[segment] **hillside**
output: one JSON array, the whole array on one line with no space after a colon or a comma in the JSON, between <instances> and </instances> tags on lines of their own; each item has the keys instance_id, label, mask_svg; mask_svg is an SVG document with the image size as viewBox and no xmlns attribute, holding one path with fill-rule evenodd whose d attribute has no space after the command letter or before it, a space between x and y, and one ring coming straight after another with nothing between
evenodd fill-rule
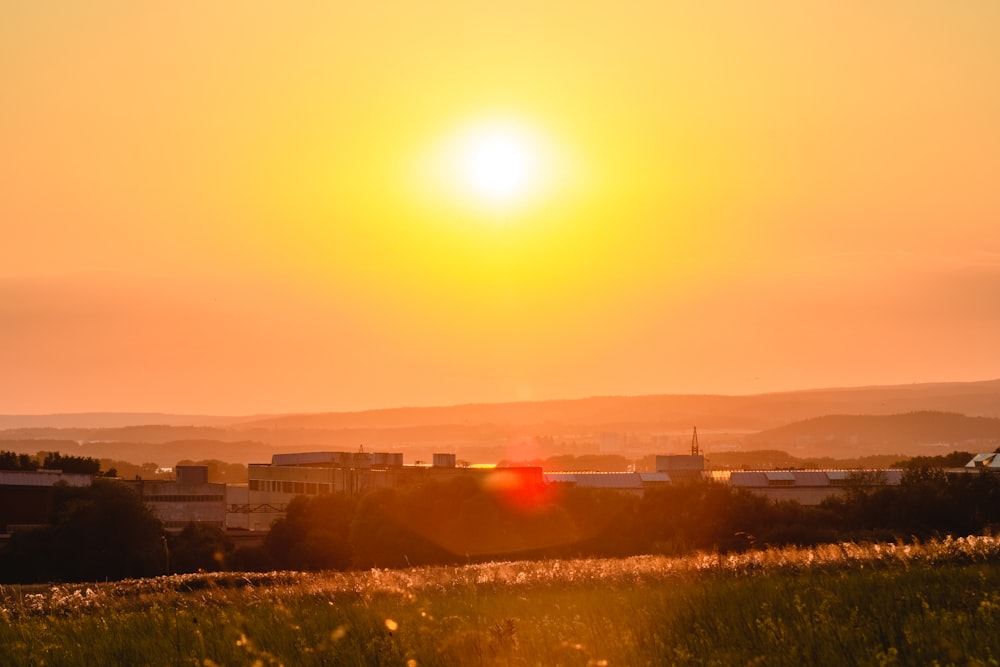
<instances>
[{"instance_id":1,"label":"hillside","mask_svg":"<svg viewBox=\"0 0 1000 667\"><path fill-rule=\"evenodd\" d=\"M628 397L595 397L579 399L375 410L367 411L279 416L244 422L238 428L299 429L381 428L404 426L428 426L440 424L557 425L561 427L602 426L626 429L688 430L693 425L712 430L753 431L773 428L790 422L828 414L890 414L927 410L946 411L1000 418L1000 380L969 383L942 383L797 391L741 396L709 395L659 395Z\"/></svg>"},{"instance_id":2,"label":"hillside","mask_svg":"<svg viewBox=\"0 0 1000 667\"><path fill-rule=\"evenodd\" d=\"M0 415L0 433L16 429L114 429L155 425L253 431L376 429L448 425L543 426L557 423L560 427L605 425L623 427L651 426L671 430L686 430L696 424L704 429L754 431L773 428L792 422L830 414L893 414L929 410L1000 418L1000 379L978 382L946 383L819 389L748 395L677 395L611 396L556 400L421 407L402 407L359 411L260 416L173 415L161 413L97 413L34 415Z\"/></svg>"},{"instance_id":3,"label":"hillside","mask_svg":"<svg viewBox=\"0 0 1000 667\"><path fill-rule=\"evenodd\" d=\"M597 453L601 433L627 434L629 454L674 453L686 448L692 426L697 426L709 450L782 449L795 456L851 458L871 454L905 454L910 447L997 437L1000 432L1000 380L967 383L942 383L797 391L743 396L685 395L625 396L434 407L408 407L362 411L272 416L226 417L105 413L41 416L0 416L0 448L13 449L9 443L18 442L17 450L31 453L48 448L43 441L81 442L74 453L169 466L178 458L215 458L240 463L268 461L270 453L284 449L385 450L404 452L408 461L428 458L433 451L449 451L474 462L492 462L504 458L542 458L555 455ZM201 441L204 450L193 455L187 443ZM938 413L937 417L916 417L924 413Z\"/></svg>"},{"instance_id":4,"label":"hillside","mask_svg":"<svg viewBox=\"0 0 1000 667\"><path fill-rule=\"evenodd\" d=\"M797 422L745 436L744 446L751 449L776 448L799 454L835 453L840 455L881 452L896 452L923 456L929 447L938 447L950 450L960 448L972 451L991 451L1000 445L1000 419L992 417L972 417L956 413L935 411L920 411L891 415L827 415Z\"/></svg>"},{"instance_id":5,"label":"hillside","mask_svg":"<svg viewBox=\"0 0 1000 667\"><path fill-rule=\"evenodd\" d=\"M0 429L73 428L99 429L133 427L151 425L206 427L227 426L246 421L256 419L256 417L243 417L196 415L183 415L154 412L146 413L91 412L93 413L60 413L36 415L22 415L0 414Z\"/></svg>"}]
</instances>

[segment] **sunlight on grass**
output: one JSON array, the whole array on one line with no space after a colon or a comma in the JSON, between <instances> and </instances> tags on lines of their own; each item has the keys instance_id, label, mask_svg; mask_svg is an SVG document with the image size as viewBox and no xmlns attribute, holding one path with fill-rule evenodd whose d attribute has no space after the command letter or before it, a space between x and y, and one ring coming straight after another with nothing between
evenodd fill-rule
<instances>
[{"instance_id":1,"label":"sunlight on grass","mask_svg":"<svg viewBox=\"0 0 1000 667\"><path fill-rule=\"evenodd\" d=\"M915 544L836 544L806 549L775 549L734 555L702 554L690 558L644 557L525 562L320 574L293 573L182 575L104 584L0 588L0 635L5 664L378 665L502 665L765 664L772 665L825 664L989 664L1000 655L1000 637L982 630L1000 621L1000 540L972 537Z\"/></svg>"}]
</instances>

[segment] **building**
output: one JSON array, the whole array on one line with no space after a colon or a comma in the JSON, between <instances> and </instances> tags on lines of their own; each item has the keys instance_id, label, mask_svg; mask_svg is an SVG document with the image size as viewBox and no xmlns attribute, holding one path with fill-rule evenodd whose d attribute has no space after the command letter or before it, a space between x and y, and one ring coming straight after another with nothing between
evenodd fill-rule
<instances>
[{"instance_id":1,"label":"building","mask_svg":"<svg viewBox=\"0 0 1000 667\"><path fill-rule=\"evenodd\" d=\"M402 453L360 452L310 452L272 455L271 464L252 464L248 466L247 500L245 505L229 509L246 515L245 527L252 531L268 530L275 520L284 516L289 502L297 496L316 496L334 493L357 495L378 489L447 481L458 478L473 478L480 482L506 486L541 486L543 482L541 467L501 468L457 467L455 454L433 454L433 465L403 465ZM232 525L243 520L232 517L228 522Z\"/></svg>"},{"instance_id":2,"label":"building","mask_svg":"<svg viewBox=\"0 0 1000 667\"><path fill-rule=\"evenodd\" d=\"M50 525L54 500L53 486L60 483L75 487L86 487L92 485L92 476L88 474L65 473L58 470L19 471L0 471L0 534L7 534L22 528Z\"/></svg>"},{"instance_id":3,"label":"building","mask_svg":"<svg viewBox=\"0 0 1000 667\"><path fill-rule=\"evenodd\" d=\"M970 470L993 472L1000 472L1000 452L979 454L973 457L963 468Z\"/></svg>"},{"instance_id":4,"label":"building","mask_svg":"<svg viewBox=\"0 0 1000 667\"><path fill-rule=\"evenodd\" d=\"M230 531L245 531L250 529L250 511L248 485L244 484L236 485L226 485L226 505L225 528Z\"/></svg>"},{"instance_id":5,"label":"building","mask_svg":"<svg viewBox=\"0 0 1000 667\"><path fill-rule=\"evenodd\" d=\"M163 524L165 529L172 532L178 532L191 522L206 524L222 528L227 524L227 487L224 483L208 483L208 467L203 465L176 466L176 480L146 480L138 479L130 483L136 487L144 502Z\"/></svg>"},{"instance_id":6,"label":"building","mask_svg":"<svg viewBox=\"0 0 1000 667\"><path fill-rule=\"evenodd\" d=\"M667 473L661 472L555 472L542 474L545 483L563 487L599 488L640 495L651 488L662 487L671 483L671 478Z\"/></svg>"},{"instance_id":7,"label":"building","mask_svg":"<svg viewBox=\"0 0 1000 667\"><path fill-rule=\"evenodd\" d=\"M904 471L893 469L881 470L770 470L766 471L734 470L705 471L705 478L747 490L777 501L796 501L803 505L817 505L827 498L845 493L848 487L874 488L885 485L899 485Z\"/></svg>"},{"instance_id":8,"label":"building","mask_svg":"<svg viewBox=\"0 0 1000 667\"><path fill-rule=\"evenodd\" d=\"M686 455L659 455L655 457L655 465L656 471L669 475L672 481L680 482L700 479L705 468L704 456L698 452Z\"/></svg>"}]
</instances>

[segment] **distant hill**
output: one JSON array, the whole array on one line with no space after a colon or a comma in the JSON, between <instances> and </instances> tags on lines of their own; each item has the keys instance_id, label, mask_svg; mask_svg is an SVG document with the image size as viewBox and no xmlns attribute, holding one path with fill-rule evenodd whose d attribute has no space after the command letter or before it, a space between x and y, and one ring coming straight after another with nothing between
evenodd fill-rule
<instances>
[{"instance_id":1,"label":"distant hill","mask_svg":"<svg viewBox=\"0 0 1000 667\"><path fill-rule=\"evenodd\" d=\"M100 429L150 425L187 426L199 427L208 426L227 426L254 419L258 417L236 417L197 415L179 415L164 413L128 413L94 412L92 413L61 413L41 415L0 415L0 429L69 428Z\"/></svg>"},{"instance_id":2,"label":"distant hill","mask_svg":"<svg viewBox=\"0 0 1000 667\"><path fill-rule=\"evenodd\" d=\"M875 453L902 454L912 444L966 440L969 419L1000 420L1000 380L962 383L941 383L805 390L742 396L694 395L611 396L574 399L428 407L405 407L362 411L238 417L229 416L93 413L72 415L0 416L0 450L10 441L54 440L79 442L91 448L109 450L104 456L141 463L153 461L173 466L172 458L216 458L233 462L260 462L263 453L285 449L376 450L405 452L407 460L424 459L436 451L455 452L467 460L489 462L515 455L530 458L595 452L602 433L627 434L629 444L647 442L644 453L676 453L697 425L704 444L732 449L786 449L794 456L851 458ZM903 433L895 425L882 433L874 426L842 426L838 421L813 421L829 415L896 416L926 412L953 413L953 418L937 418ZM259 443L263 449L223 447L191 457L185 448L160 448L156 459L139 450L126 457L111 453L107 443L160 444L193 441L220 443ZM813 420L807 428L796 425Z\"/></svg>"},{"instance_id":3,"label":"distant hill","mask_svg":"<svg viewBox=\"0 0 1000 667\"><path fill-rule=\"evenodd\" d=\"M633 428L658 428L664 430L687 430L694 426L717 430L754 431L776 427L789 422L827 414L891 414L924 410L947 411L1000 418L1000 379L973 383L943 383L797 391L741 396L709 395L668 395L597 397L561 400L461 405L442 407L415 407L349 412L320 413L271 417L243 422L238 428L301 429L379 428L449 424L535 425L583 426L605 426L622 430Z\"/></svg>"},{"instance_id":4,"label":"distant hill","mask_svg":"<svg viewBox=\"0 0 1000 667\"><path fill-rule=\"evenodd\" d=\"M231 463L270 463L272 454L281 452L280 447L254 441L228 442L212 440L184 440L165 442L104 441L79 443L73 440L31 439L0 440L0 450L33 455L40 451L56 451L62 454L128 462L137 465L154 462L158 467L174 467L179 460L195 460L216 459Z\"/></svg>"},{"instance_id":5,"label":"distant hill","mask_svg":"<svg viewBox=\"0 0 1000 667\"><path fill-rule=\"evenodd\" d=\"M828 415L805 420L746 436L743 444L749 448L778 448L797 453L832 452L839 454L867 452L895 452L922 455L927 452L912 450L932 445L978 451L993 451L1000 443L1000 417L972 417L956 413L935 411L919 411L902 414L886 415Z\"/></svg>"},{"instance_id":6,"label":"distant hill","mask_svg":"<svg viewBox=\"0 0 1000 667\"><path fill-rule=\"evenodd\" d=\"M792 422L830 414L896 414L928 410L1000 418L1000 379L978 382L921 384L804 390L750 395L674 395L612 396L557 400L391 408L359 411L256 416L173 415L162 413L92 413L37 415L0 415L0 431L16 429L115 429L144 426L160 426L255 431L378 429L451 425L507 427L556 425L560 428L606 426L620 429L643 428L684 431L696 425L705 429L750 432L773 428Z\"/></svg>"}]
</instances>

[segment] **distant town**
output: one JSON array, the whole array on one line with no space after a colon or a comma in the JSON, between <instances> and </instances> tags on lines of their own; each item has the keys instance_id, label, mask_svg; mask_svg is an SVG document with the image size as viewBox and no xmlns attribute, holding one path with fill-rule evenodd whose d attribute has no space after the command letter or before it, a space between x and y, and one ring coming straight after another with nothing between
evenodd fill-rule
<instances>
[{"instance_id":1,"label":"distant town","mask_svg":"<svg viewBox=\"0 0 1000 667\"><path fill-rule=\"evenodd\" d=\"M138 415L0 417L0 517L0 568L10 582L115 578L200 570L336 569L442 563L496 558L687 553L697 549L736 550L762 546L993 532L1000 524L1000 418L996 417L1000 382L795 393L752 397L639 397L243 419ZM833 405L858 407L888 406L873 414L817 414ZM676 427L677 420L702 414L710 427ZM978 410L976 417L931 407ZM336 445L364 434L366 444ZM918 408L908 412L885 412L900 406ZM802 419L773 425L792 414ZM135 423L155 417L161 424ZM746 430L751 422L767 429Z\"/></svg>"},{"instance_id":2,"label":"distant town","mask_svg":"<svg viewBox=\"0 0 1000 667\"><path fill-rule=\"evenodd\" d=\"M545 471L539 466L502 466L459 464L454 453L434 454L431 462L406 464L401 453L354 451L323 451L275 454L269 464L249 464L246 483L222 483L209 481L209 465L179 465L153 479L124 479L119 482L134 489L167 531L178 531L193 522L234 531L266 532L276 520L283 517L290 502L298 496L321 496L336 493L357 496L379 489L393 489L465 478L485 486L497 483L518 487L593 488L640 496L652 488L707 480L755 493L775 501L790 501L813 506L854 486L899 485L903 469L706 469L696 430L692 434L691 453L655 456L655 471ZM52 489L55 485L90 486L95 475L51 469L0 470L0 533L8 535L13 531L47 524ZM985 471L1000 472L1000 455L978 454L959 466L946 467L951 474Z\"/></svg>"}]
</instances>

